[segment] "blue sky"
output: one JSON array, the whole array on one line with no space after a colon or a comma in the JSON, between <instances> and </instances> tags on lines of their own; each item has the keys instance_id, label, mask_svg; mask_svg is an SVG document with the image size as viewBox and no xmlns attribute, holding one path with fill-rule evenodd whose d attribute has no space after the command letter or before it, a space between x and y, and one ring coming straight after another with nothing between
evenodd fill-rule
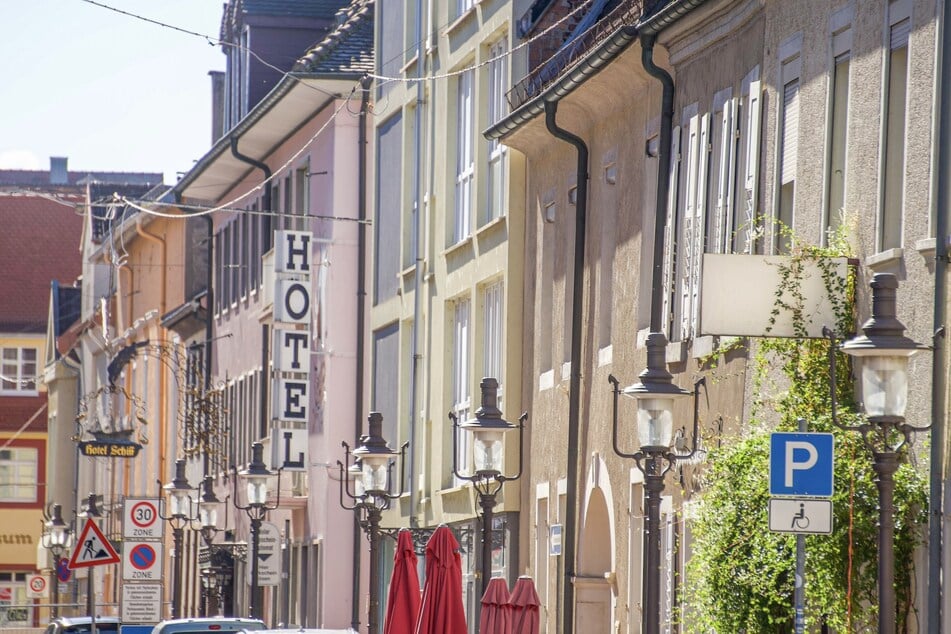
<instances>
[{"instance_id":1,"label":"blue sky","mask_svg":"<svg viewBox=\"0 0 951 634\"><path fill-rule=\"evenodd\" d=\"M224 70L225 59L220 47L210 45L207 40L123 15L81 0L31 0L27 2L4 3L0 25L0 59L4 59L3 88L0 103L0 168L48 169L50 156L68 156L70 170L131 171L163 172L167 183L174 183L177 172L185 171L210 148L211 94L209 70ZM217 38L224 0L95 0L115 8Z\"/></svg>"}]
</instances>

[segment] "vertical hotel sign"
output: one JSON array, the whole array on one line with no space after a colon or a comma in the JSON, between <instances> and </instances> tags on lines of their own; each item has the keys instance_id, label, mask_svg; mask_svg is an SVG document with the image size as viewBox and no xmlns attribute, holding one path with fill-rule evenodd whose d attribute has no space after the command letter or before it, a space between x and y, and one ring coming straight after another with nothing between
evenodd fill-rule
<instances>
[{"instance_id":1,"label":"vertical hotel sign","mask_svg":"<svg viewBox=\"0 0 951 634\"><path fill-rule=\"evenodd\" d=\"M272 414L276 422L272 443L273 466L291 470L304 470L306 466L306 429L309 416L311 356L312 272L312 234L308 231L275 231L274 325L272 395Z\"/></svg>"}]
</instances>

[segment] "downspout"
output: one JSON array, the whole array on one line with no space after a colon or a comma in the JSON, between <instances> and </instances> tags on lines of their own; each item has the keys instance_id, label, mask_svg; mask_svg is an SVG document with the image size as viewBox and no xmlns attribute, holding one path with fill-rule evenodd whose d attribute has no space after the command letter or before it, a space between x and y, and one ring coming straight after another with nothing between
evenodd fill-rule
<instances>
[{"instance_id":1,"label":"downspout","mask_svg":"<svg viewBox=\"0 0 951 634\"><path fill-rule=\"evenodd\" d=\"M413 181L414 193L413 197L416 207L415 219L414 292L413 325L411 339L411 369L409 390L408 435L408 455L409 472L407 481L409 489L409 526L415 529L418 525L419 486L417 480L417 410L420 368L422 357L420 353L424 269L423 214L426 207L422 199L422 185L423 171L421 166L422 158L422 110L424 102L424 85L422 79L425 71L426 61L422 35L423 15L423 0L416 0L416 36L417 74L415 107Z\"/></svg>"},{"instance_id":2,"label":"downspout","mask_svg":"<svg viewBox=\"0 0 951 634\"><path fill-rule=\"evenodd\" d=\"M945 318L947 296L948 234L948 211L951 204L951 115L951 82L944 78L943 71L951 68L951 32L947 21L951 15L948 2L943 2L939 24L941 36L937 74L939 85L937 188L935 215L935 262L933 316L934 336L933 341L931 411L930 486L927 622L928 631L942 632L943 574L942 530L944 522L943 507L945 464L947 459L945 426L947 381L947 366L944 340L946 335Z\"/></svg>"},{"instance_id":3,"label":"downspout","mask_svg":"<svg viewBox=\"0 0 951 634\"><path fill-rule=\"evenodd\" d=\"M545 102L546 127L553 136L574 146L577 151L576 178L577 182L574 265L573 276L573 299L570 348L571 370L569 385L569 406L567 444L566 503L567 513L565 518L562 563L564 567L562 583L561 617L558 622L558 633L574 632L574 589L573 582L575 574L577 509L580 431L580 407L583 291L588 173L588 148L581 138L557 126L556 117L558 101Z\"/></svg>"},{"instance_id":4,"label":"downspout","mask_svg":"<svg viewBox=\"0 0 951 634\"><path fill-rule=\"evenodd\" d=\"M354 438L359 443L365 403L364 396L365 385L364 374L365 339L364 334L365 327L367 294L366 287L367 217L367 198L366 193L367 171L367 113L371 83L370 77L363 77L361 81L362 96L358 120L358 202L357 206L358 216L357 297L355 420ZM355 631L359 630L360 607L361 531L359 522L354 514L353 528L352 581L352 601L351 628Z\"/></svg>"},{"instance_id":5,"label":"downspout","mask_svg":"<svg viewBox=\"0 0 951 634\"><path fill-rule=\"evenodd\" d=\"M160 301L159 314L163 316L166 312L167 294L167 245L166 240L145 230L142 225L142 219L141 214L136 220L135 230L137 234L147 241L158 245L160 250ZM161 447L167 447L168 422L167 417L167 398L159 398L159 419L161 427ZM158 364L160 394L166 395L168 386L167 381L167 372L162 366ZM164 474L166 460L165 451L160 451L158 458L159 473ZM166 342L164 328L160 328L159 342L163 347Z\"/></svg>"},{"instance_id":6,"label":"downspout","mask_svg":"<svg viewBox=\"0 0 951 634\"><path fill-rule=\"evenodd\" d=\"M669 178L671 159L670 153L673 117L674 83L670 73L654 64L653 54L656 34L642 34L641 38L642 54L642 64L646 72L662 82L661 120L659 144L659 162L658 166L652 270L650 332L663 332L662 316L663 298L663 249L667 216L667 209L670 183Z\"/></svg>"}]
</instances>

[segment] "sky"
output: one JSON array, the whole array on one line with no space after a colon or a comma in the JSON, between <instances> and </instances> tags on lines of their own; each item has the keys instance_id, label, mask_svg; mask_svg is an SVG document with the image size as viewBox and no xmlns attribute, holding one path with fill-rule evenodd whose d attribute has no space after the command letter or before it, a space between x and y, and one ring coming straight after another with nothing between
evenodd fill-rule
<instances>
[{"instance_id":1,"label":"sky","mask_svg":"<svg viewBox=\"0 0 951 634\"><path fill-rule=\"evenodd\" d=\"M26 2L3 1L0 16L0 59L5 59L0 104L0 169L49 169L50 156L67 156L69 170L162 172L168 185L177 181L176 173L185 172L211 147L211 81L207 72L224 69L225 59L220 46L209 44L209 40L123 15L84 0L30 0ZM224 0L95 0L95 2L208 36L217 42Z\"/></svg>"}]
</instances>

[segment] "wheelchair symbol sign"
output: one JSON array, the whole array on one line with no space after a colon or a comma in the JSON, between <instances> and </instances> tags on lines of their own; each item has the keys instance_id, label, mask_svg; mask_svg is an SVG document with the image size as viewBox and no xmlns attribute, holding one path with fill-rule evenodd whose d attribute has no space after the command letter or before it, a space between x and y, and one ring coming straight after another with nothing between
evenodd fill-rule
<instances>
[{"instance_id":1,"label":"wheelchair symbol sign","mask_svg":"<svg viewBox=\"0 0 951 634\"><path fill-rule=\"evenodd\" d=\"M832 433L805 433L773 432L770 439L770 455L769 492L771 496L831 497L833 492L834 443Z\"/></svg>"}]
</instances>

